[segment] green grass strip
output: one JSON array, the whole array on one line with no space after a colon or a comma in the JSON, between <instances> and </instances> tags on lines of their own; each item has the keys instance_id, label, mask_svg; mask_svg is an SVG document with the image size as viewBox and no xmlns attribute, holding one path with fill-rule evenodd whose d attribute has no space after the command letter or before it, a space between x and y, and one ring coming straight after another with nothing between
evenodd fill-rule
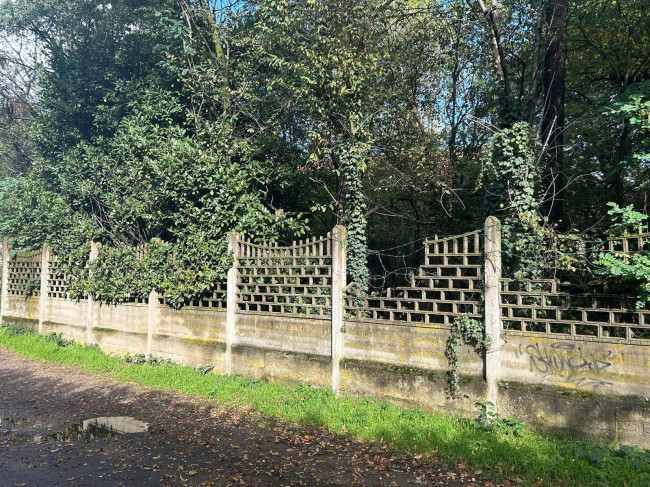
<instances>
[{"instance_id":1,"label":"green grass strip","mask_svg":"<svg viewBox=\"0 0 650 487\"><path fill-rule=\"evenodd\" d=\"M463 462L469 470L497 481L504 478L517 479L524 485L557 486L649 486L650 482L650 463L644 450L620 457L606 453L612 451L565 439L561 439L532 432L517 436L497 431L488 431L477 422L452 416L402 408L370 399L338 398L328 391L303 385L288 386L237 376L226 376L214 374L200 375L193 368L179 365L161 366L127 364L119 357L106 355L100 349L73 344L63 346L31 333L17 334L11 328L1 328L0 345L28 357L75 366L85 371L154 388L177 391L183 394L215 399L223 404L233 406L251 406L261 414L304 425L324 427L337 434L348 435L369 441L383 441L399 449L426 456L435 455L453 464Z\"/></svg>"}]
</instances>

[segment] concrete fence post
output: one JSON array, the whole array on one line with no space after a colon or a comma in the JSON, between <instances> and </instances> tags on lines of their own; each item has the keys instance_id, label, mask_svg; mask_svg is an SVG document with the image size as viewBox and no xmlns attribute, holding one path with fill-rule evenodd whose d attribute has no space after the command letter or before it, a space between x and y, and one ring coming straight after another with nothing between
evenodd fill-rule
<instances>
[{"instance_id":1,"label":"concrete fence post","mask_svg":"<svg viewBox=\"0 0 650 487\"><path fill-rule=\"evenodd\" d=\"M331 301L331 348L332 370L332 389L338 396L340 379L340 363L343 353L343 332L345 307L344 290L346 287L346 228L338 224L333 230L332 237L332 268Z\"/></svg>"},{"instance_id":2,"label":"concrete fence post","mask_svg":"<svg viewBox=\"0 0 650 487\"><path fill-rule=\"evenodd\" d=\"M228 233L228 249L233 258L233 262L228 272L227 277L226 317L226 337L225 368L227 374L232 374L232 348L236 340L237 298L237 270L239 254L239 234L235 232Z\"/></svg>"},{"instance_id":3,"label":"concrete fence post","mask_svg":"<svg viewBox=\"0 0 650 487\"><path fill-rule=\"evenodd\" d=\"M92 341L93 331L95 318L94 301L95 303L94 297L90 294L88 294L87 301L86 331L86 344L90 344ZM98 255L101 248L101 244L95 242L91 242L91 247L90 251L89 262L91 262L96 259Z\"/></svg>"},{"instance_id":4,"label":"concrete fence post","mask_svg":"<svg viewBox=\"0 0 650 487\"><path fill-rule=\"evenodd\" d=\"M149 294L148 299L147 333L146 350L146 355L151 357L154 331L157 327L159 319L159 296L155 289L152 289Z\"/></svg>"},{"instance_id":5,"label":"concrete fence post","mask_svg":"<svg viewBox=\"0 0 650 487\"><path fill-rule=\"evenodd\" d=\"M147 329L146 352L147 357L152 355L153 336L158 326L160 318L160 314L159 295L155 289L152 288L148 296L147 309ZM164 242L158 238L154 238L153 241L160 245Z\"/></svg>"},{"instance_id":6,"label":"concrete fence post","mask_svg":"<svg viewBox=\"0 0 650 487\"><path fill-rule=\"evenodd\" d=\"M49 269L50 247L46 243L42 248L41 263L40 289L39 298L39 316L38 333L43 334L43 324L46 318L47 300L47 294L49 275Z\"/></svg>"},{"instance_id":7,"label":"concrete fence post","mask_svg":"<svg viewBox=\"0 0 650 487\"><path fill-rule=\"evenodd\" d=\"M9 240L6 236L3 241L2 262L2 275L0 301L0 324L2 324L3 315L7 305L8 293L9 266L10 254L10 247Z\"/></svg>"},{"instance_id":8,"label":"concrete fence post","mask_svg":"<svg viewBox=\"0 0 650 487\"><path fill-rule=\"evenodd\" d=\"M484 231L485 235L484 254L485 252L484 272L485 324L486 336L490 339L491 343L486 353L485 364L485 377L487 384L487 400L498 406L498 384L500 364L501 336L500 283L502 269L501 256L501 226L499 220L493 216L486 218Z\"/></svg>"}]
</instances>

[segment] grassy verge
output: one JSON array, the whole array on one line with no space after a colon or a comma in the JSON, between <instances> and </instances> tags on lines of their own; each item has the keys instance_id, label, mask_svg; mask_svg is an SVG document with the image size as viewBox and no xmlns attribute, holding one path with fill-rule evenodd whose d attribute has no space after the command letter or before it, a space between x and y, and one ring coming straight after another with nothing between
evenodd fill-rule
<instances>
[{"instance_id":1,"label":"grassy verge","mask_svg":"<svg viewBox=\"0 0 650 487\"><path fill-rule=\"evenodd\" d=\"M212 398L229 405L249 405L262 414L301 424L324 427L338 434L348 434L368 441L383 441L396 447L425 457L435 455L455 464L464 463L463 468L495 480L510 478L524 485L563 486L577 485L612 486L650 486L650 466L648 452L640 450L615 450L546 436L531 432L514 431L508 427L490 428L475 421L439 414L401 408L369 399L337 398L330 392L302 385L285 386L238 376L230 377L213 374L201 375L193 368L170 364L130 364L118 357L106 355L98 349L40 337L31 333L19 333L13 328L0 328L0 346L9 348L24 356L76 366L88 372L101 374L122 381L128 381L156 388L178 391L184 394Z\"/></svg>"}]
</instances>

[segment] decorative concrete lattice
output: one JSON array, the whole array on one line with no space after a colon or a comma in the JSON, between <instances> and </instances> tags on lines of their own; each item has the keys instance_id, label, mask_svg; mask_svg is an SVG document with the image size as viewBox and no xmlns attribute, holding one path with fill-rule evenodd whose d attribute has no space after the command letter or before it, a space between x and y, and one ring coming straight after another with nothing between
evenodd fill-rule
<instances>
[{"instance_id":1,"label":"decorative concrete lattice","mask_svg":"<svg viewBox=\"0 0 650 487\"><path fill-rule=\"evenodd\" d=\"M275 244L257 244L244 240L237 240L237 303L240 311L252 313L298 315L302 316L323 317L331 315L332 240L330 233L326 237L296 242L289 246L282 247Z\"/></svg>"},{"instance_id":2,"label":"decorative concrete lattice","mask_svg":"<svg viewBox=\"0 0 650 487\"><path fill-rule=\"evenodd\" d=\"M204 296L199 299L188 301L184 303L185 306L203 308L216 308L226 310L227 288L227 282L217 282L211 294ZM167 304L164 297L159 297L159 305Z\"/></svg>"},{"instance_id":3,"label":"decorative concrete lattice","mask_svg":"<svg viewBox=\"0 0 650 487\"><path fill-rule=\"evenodd\" d=\"M348 320L375 320L449 326L456 316L467 313L474 318L481 318L480 304L483 284L483 256L481 246L481 233L477 231L466 234L445 238L438 238L424 242L425 256L423 265L419 267L418 274L413 276L411 286L388 289L383 296L373 296L363 299L352 296L346 297Z\"/></svg>"},{"instance_id":4,"label":"decorative concrete lattice","mask_svg":"<svg viewBox=\"0 0 650 487\"><path fill-rule=\"evenodd\" d=\"M637 344L650 344L650 310L635 310L636 298L594 294L575 295L560 291L558 283L554 280L514 280L502 279L501 284L501 312L504 329L509 331L535 333L556 337L573 337L577 339L593 341L610 341Z\"/></svg>"},{"instance_id":5,"label":"decorative concrete lattice","mask_svg":"<svg viewBox=\"0 0 650 487\"><path fill-rule=\"evenodd\" d=\"M47 292L49 298L66 299L68 298L68 286L67 286L65 273L60 269L58 256L51 252L50 251L48 262L48 273Z\"/></svg>"},{"instance_id":6,"label":"decorative concrete lattice","mask_svg":"<svg viewBox=\"0 0 650 487\"><path fill-rule=\"evenodd\" d=\"M148 243L143 243L138 245L133 248L133 252L135 256L135 259L139 261L145 258L148 252Z\"/></svg>"},{"instance_id":7,"label":"decorative concrete lattice","mask_svg":"<svg viewBox=\"0 0 650 487\"><path fill-rule=\"evenodd\" d=\"M15 256L10 258L8 264L8 276L7 291L8 295L26 297L31 296L36 297L40 296L40 286L42 251L36 251L28 253L20 253Z\"/></svg>"},{"instance_id":8,"label":"decorative concrete lattice","mask_svg":"<svg viewBox=\"0 0 650 487\"><path fill-rule=\"evenodd\" d=\"M650 239L650 232L646 226L640 226L636 233L625 233L620 236L608 238L604 246L606 250L612 253L618 252L628 254L639 252L644 250L648 250L648 243Z\"/></svg>"}]
</instances>

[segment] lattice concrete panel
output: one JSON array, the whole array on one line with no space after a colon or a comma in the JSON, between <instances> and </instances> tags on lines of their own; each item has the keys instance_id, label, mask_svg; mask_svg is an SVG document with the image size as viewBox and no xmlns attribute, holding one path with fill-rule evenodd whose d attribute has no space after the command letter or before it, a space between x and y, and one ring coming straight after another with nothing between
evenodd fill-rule
<instances>
[{"instance_id":1,"label":"lattice concrete panel","mask_svg":"<svg viewBox=\"0 0 650 487\"><path fill-rule=\"evenodd\" d=\"M424 264L419 267L417 275L413 276L411 286L388 289L384 296L371 296L365 299L352 296L346 298L348 320L374 320L449 326L456 316L466 313L475 318L481 318L480 306L483 283L483 256L481 246L481 232L476 232L424 242L425 253Z\"/></svg>"},{"instance_id":2,"label":"lattice concrete panel","mask_svg":"<svg viewBox=\"0 0 650 487\"><path fill-rule=\"evenodd\" d=\"M57 255L50 251L48 262L48 273L47 292L49 298L64 299L68 299L68 287L66 281L66 277L59 265L59 259Z\"/></svg>"},{"instance_id":3,"label":"lattice concrete panel","mask_svg":"<svg viewBox=\"0 0 650 487\"><path fill-rule=\"evenodd\" d=\"M650 310L635 310L636 298L595 294L573 295L559 290L556 280L514 280L502 279L501 284L501 311L504 330L538 333L550 336L562 336L585 340L608 341L650 345Z\"/></svg>"},{"instance_id":4,"label":"lattice concrete panel","mask_svg":"<svg viewBox=\"0 0 650 487\"><path fill-rule=\"evenodd\" d=\"M620 236L608 238L604 246L609 252L619 252L627 254L635 253L648 249L648 243L650 239L650 233L646 226L640 226L635 233L625 233Z\"/></svg>"},{"instance_id":5,"label":"lattice concrete panel","mask_svg":"<svg viewBox=\"0 0 650 487\"><path fill-rule=\"evenodd\" d=\"M274 244L256 244L246 240L238 240L237 245L237 303L240 311L252 313L265 313L321 317L331 315L331 269L332 265L331 252L332 245L331 234L321 238L295 242L290 246L278 246Z\"/></svg>"},{"instance_id":6,"label":"lattice concrete panel","mask_svg":"<svg viewBox=\"0 0 650 487\"><path fill-rule=\"evenodd\" d=\"M227 282L217 282L211 293L198 299L186 302L184 306L200 308L209 308L226 309L227 289ZM167 304L164 297L159 297L159 304L162 305Z\"/></svg>"},{"instance_id":7,"label":"lattice concrete panel","mask_svg":"<svg viewBox=\"0 0 650 487\"><path fill-rule=\"evenodd\" d=\"M8 266L8 273L7 294L13 296L32 296L36 297L40 295L41 260L42 256L41 250L34 252L19 254L9 259Z\"/></svg>"}]
</instances>

